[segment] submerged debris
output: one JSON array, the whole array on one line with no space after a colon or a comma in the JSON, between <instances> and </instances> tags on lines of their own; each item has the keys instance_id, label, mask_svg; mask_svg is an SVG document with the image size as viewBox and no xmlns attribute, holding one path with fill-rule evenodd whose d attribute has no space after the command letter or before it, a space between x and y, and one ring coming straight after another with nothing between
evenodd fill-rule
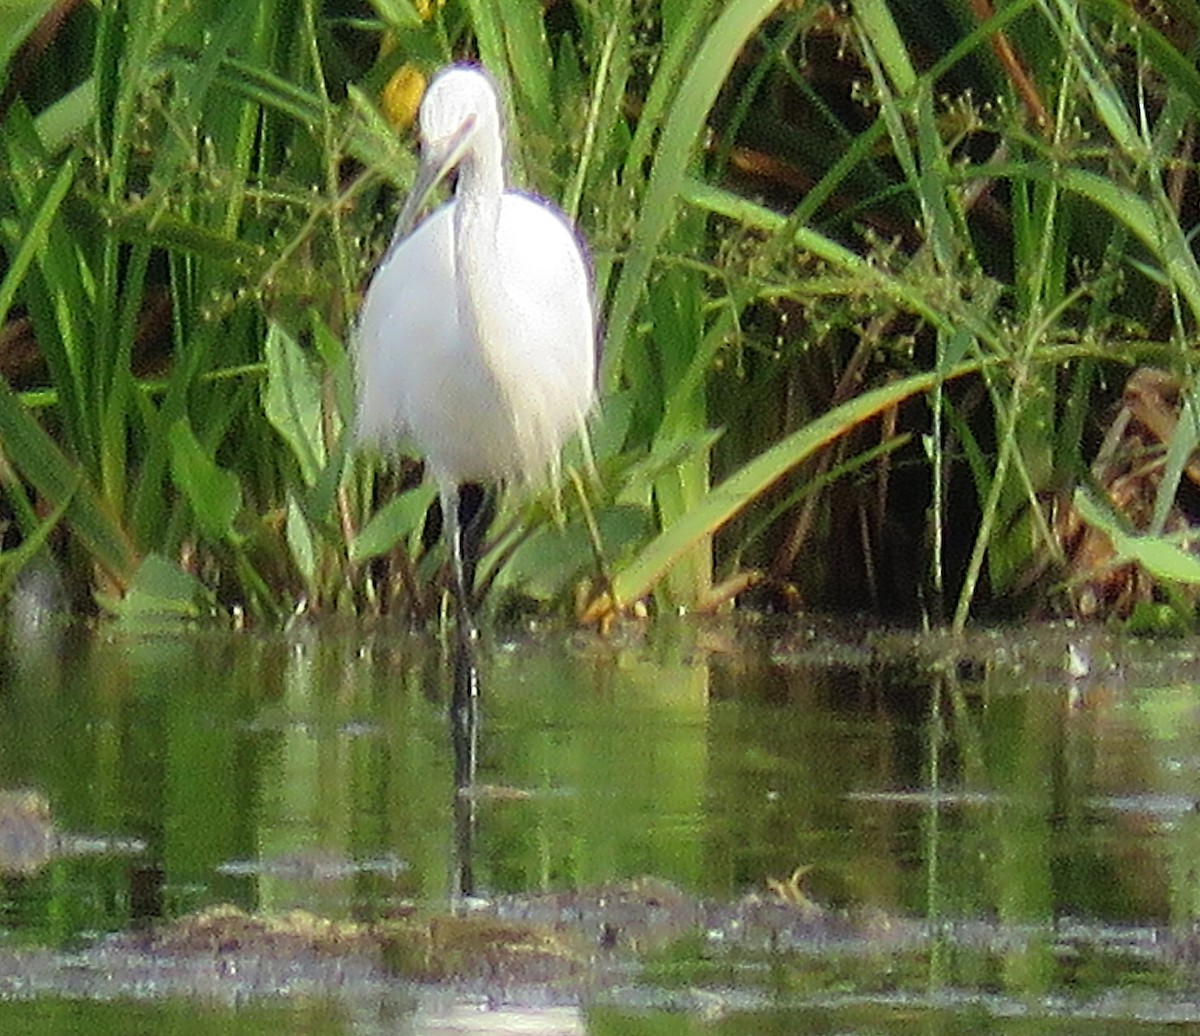
<instances>
[{"instance_id":1,"label":"submerged debris","mask_svg":"<svg viewBox=\"0 0 1200 1036\"><path fill-rule=\"evenodd\" d=\"M385 959L390 970L401 976L422 982L483 983L498 991L517 986L558 984L581 975L588 963L581 944L553 926L507 921L486 914L436 917L423 924L405 922L383 926L378 930L385 943Z\"/></svg>"},{"instance_id":2,"label":"submerged debris","mask_svg":"<svg viewBox=\"0 0 1200 1036\"><path fill-rule=\"evenodd\" d=\"M300 910L291 911L279 917L248 914L239 908L226 904L180 918L173 923L150 931L115 937L109 942L109 948L124 947L155 956L189 956L228 955L250 952L260 956L299 961L312 956L347 956L377 950L377 942L369 926L349 921L334 921Z\"/></svg>"},{"instance_id":3,"label":"submerged debris","mask_svg":"<svg viewBox=\"0 0 1200 1036\"><path fill-rule=\"evenodd\" d=\"M66 996L91 998L189 996L235 1004L250 998L306 995L395 998L437 1003L571 1005L617 995L625 1003L631 988L656 989L655 974L671 976L664 997L683 980L691 997L723 998L734 973L737 996L750 997L755 974L769 980L771 997L787 990L801 997L839 988L873 996L917 979L934 947L974 960L980 975L1031 949L1053 954L1068 986L1096 973L1132 968L1166 986L1195 980L1198 941L1193 931L1174 937L1155 927L1094 925L1070 919L1018 926L983 920L933 921L829 910L796 893L804 868L789 879L731 902L704 901L659 878L645 878L570 892L499 898L460 915L340 922L297 910L276 917L253 915L228 904L186 916L150 931L112 936L77 954L42 950L0 950L0 997Z\"/></svg>"},{"instance_id":4,"label":"submerged debris","mask_svg":"<svg viewBox=\"0 0 1200 1036\"><path fill-rule=\"evenodd\" d=\"M0 790L0 871L6 874L29 875L37 872L57 854L59 835L53 824L49 802L41 793L30 789Z\"/></svg>"},{"instance_id":5,"label":"submerged debris","mask_svg":"<svg viewBox=\"0 0 1200 1036\"><path fill-rule=\"evenodd\" d=\"M95 838L61 832L55 825L49 801L40 791L33 789L0 789L0 875L32 876L56 859L71 856L94 855L135 855L145 850L145 844L138 839Z\"/></svg>"},{"instance_id":6,"label":"submerged debris","mask_svg":"<svg viewBox=\"0 0 1200 1036\"><path fill-rule=\"evenodd\" d=\"M216 867L218 873L230 876L264 876L291 881L330 882L344 880L359 874L373 874L393 879L408 870L408 863L392 853L359 861L341 853L317 850L301 853L290 853L261 858L230 860Z\"/></svg>"}]
</instances>

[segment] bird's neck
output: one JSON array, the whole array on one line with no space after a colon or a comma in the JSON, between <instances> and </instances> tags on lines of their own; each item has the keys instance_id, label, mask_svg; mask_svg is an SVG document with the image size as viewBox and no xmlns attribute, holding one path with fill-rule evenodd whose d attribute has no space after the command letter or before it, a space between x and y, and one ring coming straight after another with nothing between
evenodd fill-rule
<instances>
[{"instance_id":1,"label":"bird's neck","mask_svg":"<svg viewBox=\"0 0 1200 1036\"><path fill-rule=\"evenodd\" d=\"M477 340L487 348L486 329L491 325L487 315L490 306L501 304L501 280L497 266L497 239L505 183L502 164L498 158L476 152L460 165L455 208L455 262L459 272L458 278L460 315L475 333Z\"/></svg>"},{"instance_id":2,"label":"bird's neck","mask_svg":"<svg viewBox=\"0 0 1200 1036\"><path fill-rule=\"evenodd\" d=\"M459 247L463 247L463 238L482 234L485 241L495 235L500 209L500 201L506 186L499 139L493 147L481 147L472 150L459 165L457 187L455 193L457 212L456 216Z\"/></svg>"},{"instance_id":3,"label":"bird's neck","mask_svg":"<svg viewBox=\"0 0 1200 1036\"><path fill-rule=\"evenodd\" d=\"M509 423L517 428L518 446L524 454L529 447L529 437L521 431L522 421L519 404L522 386L515 381L511 363L504 353L515 346L506 336L506 328L512 327L512 319L505 251L501 248L501 224L505 185L498 148L493 162L470 161L460 166L460 176L456 191L455 232L455 256L460 323L477 348L476 359L481 361L495 387L501 405L509 411ZM529 470L532 463L521 457L518 470Z\"/></svg>"}]
</instances>

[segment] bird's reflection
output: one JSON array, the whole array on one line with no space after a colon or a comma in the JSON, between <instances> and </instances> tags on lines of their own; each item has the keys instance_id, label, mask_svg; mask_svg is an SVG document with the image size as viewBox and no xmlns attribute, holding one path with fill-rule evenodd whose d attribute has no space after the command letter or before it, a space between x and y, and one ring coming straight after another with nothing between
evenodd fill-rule
<instances>
[{"instance_id":1,"label":"bird's reflection","mask_svg":"<svg viewBox=\"0 0 1200 1036\"><path fill-rule=\"evenodd\" d=\"M452 677L452 694L449 712L451 740L454 758L454 879L457 896L461 898L474 896L473 850L476 821L476 798L474 792L478 755L480 720L480 679L476 651L478 642L470 625L459 623L456 628L451 659Z\"/></svg>"}]
</instances>

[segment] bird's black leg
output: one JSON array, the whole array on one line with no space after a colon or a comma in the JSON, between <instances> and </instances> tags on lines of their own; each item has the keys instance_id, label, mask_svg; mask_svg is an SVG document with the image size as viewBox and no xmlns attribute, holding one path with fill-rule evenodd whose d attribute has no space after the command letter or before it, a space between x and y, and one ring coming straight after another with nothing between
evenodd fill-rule
<instances>
[{"instance_id":1,"label":"bird's black leg","mask_svg":"<svg viewBox=\"0 0 1200 1036\"><path fill-rule=\"evenodd\" d=\"M443 494L441 502L447 540L452 562L456 603L456 616L460 637L472 642L478 639L478 630L475 622L471 600L476 562L475 551L468 552L468 545L465 541L460 513L460 489L456 486L452 491Z\"/></svg>"},{"instance_id":2,"label":"bird's black leg","mask_svg":"<svg viewBox=\"0 0 1200 1036\"><path fill-rule=\"evenodd\" d=\"M460 527L463 580L470 598L474 600L476 592L476 575L485 537L495 515L496 507L496 496L479 483L464 483L458 487L458 514Z\"/></svg>"},{"instance_id":3,"label":"bird's black leg","mask_svg":"<svg viewBox=\"0 0 1200 1036\"><path fill-rule=\"evenodd\" d=\"M453 660L454 675L451 708L456 724L463 730L471 729L473 740L479 679L475 651L479 636L471 603L471 587L474 563L465 558L462 527L459 510L459 491L456 485L452 491L442 494L442 507L455 582L456 613ZM469 773L459 774L469 783L474 777L473 751Z\"/></svg>"}]
</instances>

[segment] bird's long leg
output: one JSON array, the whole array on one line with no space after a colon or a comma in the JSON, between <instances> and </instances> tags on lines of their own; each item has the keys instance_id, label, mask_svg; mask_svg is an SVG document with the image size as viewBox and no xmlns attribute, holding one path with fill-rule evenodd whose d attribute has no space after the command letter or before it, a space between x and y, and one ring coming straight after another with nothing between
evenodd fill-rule
<instances>
[{"instance_id":1,"label":"bird's long leg","mask_svg":"<svg viewBox=\"0 0 1200 1036\"><path fill-rule=\"evenodd\" d=\"M460 638L472 642L478 640L478 629L475 623L471 601L474 566L473 559L468 559L465 553L465 544L460 514L460 488L456 485L449 490L441 492L441 502L449 551L451 556L455 587L457 625Z\"/></svg>"},{"instance_id":2,"label":"bird's long leg","mask_svg":"<svg viewBox=\"0 0 1200 1036\"><path fill-rule=\"evenodd\" d=\"M470 567L464 563L463 535L459 512L460 495L458 485L440 491L445 530L454 574L456 606L456 619L452 654L453 684L451 711L457 737L468 750L457 766L456 781L459 787L465 787L474 781L475 753L478 721L477 710L479 687L478 668L475 653L479 635L471 607Z\"/></svg>"},{"instance_id":3,"label":"bird's long leg","mask_svg":"<svg viewBox=\"0 0 1200 1036\"><path fill-rule=\"evenodd\" d=\"M463 580L473 601L477 595L477 574L484 541L496 512L496 496L479 483L465 483L459 486L459 519L460 523L463 565Z\"/></svg>"}]
</instances>

